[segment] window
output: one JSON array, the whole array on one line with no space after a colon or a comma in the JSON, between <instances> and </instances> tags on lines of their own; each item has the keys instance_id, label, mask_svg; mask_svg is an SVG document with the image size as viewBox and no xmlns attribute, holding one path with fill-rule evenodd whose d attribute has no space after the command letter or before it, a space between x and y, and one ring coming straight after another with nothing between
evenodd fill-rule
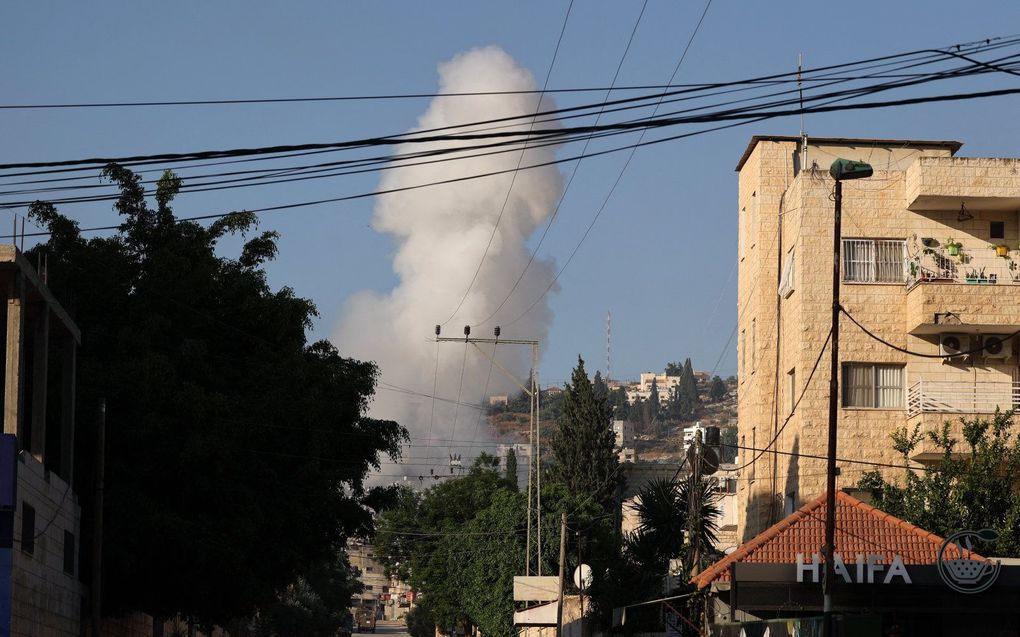
<instances>
[{"instance_id":1,"label":"window","mask_svg":"<svg viewBox=\"0 0 1020 637\"><path fill-rule=\"evenodd\" d=\"M21 548L23 552L30 555L34 554L35 540L35 509L30 505L22 501L23 512L22 513L21 540Z\"/></svg>"},{"instance_id":2,"label":"window","mask_svg":"<svg viewBox=\"0 0 1020 637\"><path fill-rule=\"evenodd\" d=\"M795 288L795 251L791 250L788 254L784 263L778 291L779 295L783 298L788 298L793 292Z\"/></svg>"},{"instance_id":3,"label":"window","mask_svg":"<svg viewBox=\"0 0 1020 637\"><path fill-rule=\"evenodd\" d=\"M905 240L843 239L843 280L848 282L865 283L905 283Z\"/></svg>"},{"instance_id":4,"label":"window","mask_svg":"<svg viewBox=\"0 0 1020 637\"><path fill-rule=\"evenodd\" d=\"M374 590L374 586L372 585L364 585L364 589L367 591L372 591Z\"/></svg>"},{"instance_id":5,"label":"window","mask_svg":"<svg viewBox=\"0 0 1020 637\"><path fill-rule=\"evenodd\" d=\"M990 239L1005 239L1005 223L1002 221L990 221Z\"/></svg>"},{"instance_id":6,"label":"window","mask_svg":"<svg viewBox=\"0 0 1020 637\"><path fill-rule=\"evenodd\" d=\"M784 515L788 516L794 513L795 509L795 504L796 500L794 492L790 492L785 495L784 500Z\"/></svg>"},{"instance_id":7,"label":"window","mask_svg":"<svg viewBox=\"0 0 1020 637\"><path fill-rule=\"evenodd\" d=\"M75 535L65 529L64 534L63 569L66 574L74 576L75 572Z\"/></svg>"},{"instance_id":8,"label":"window","mask_svg":"<svg viewBox=\"0 0 1020 637\"><path fill-rule=\"evenodd\" d=\"M904 377L902 365L848 363L843 365L843 407L864 407L893 409L904 407Z\"/></svg>"},{"instance_id":9,"label":"window","mask_svg":"<svg viewBox=\"0 0 1020 637\"><path fill-rule=\"evenodd\" d=\"M796 393L797 389L796 382L796 368L793 368L788 371L787 378L788 379L787 386L788 400L787 398L788 413L793 413L797 399Z\"/></svg>"},{"instance_id":10,"label":"window","mask_svg":"<svg viewBox=\"0 0 1020 637\"><path fill-rule=\"evenodd\" d=\"M366 572L373 572L373 567L371 566L366 566L365 569Z\"/></svg>"}]
</instances>

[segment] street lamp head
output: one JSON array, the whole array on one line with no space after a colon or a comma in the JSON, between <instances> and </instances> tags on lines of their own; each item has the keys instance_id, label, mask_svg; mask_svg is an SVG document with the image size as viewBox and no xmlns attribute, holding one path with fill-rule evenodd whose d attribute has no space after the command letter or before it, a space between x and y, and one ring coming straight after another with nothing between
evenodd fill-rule
<instances>
[{"instance_id":1,"label":"street lamp head","mask_svg":"<svg viewBox=\"0 0 1020 637\"><path fill-rule=\"evenodd\" d=\"M835 180L839 181L857 179L871 177L873 173L872 166L865 162L855 161L843 159L837 159L830 166L829 173Z\"/></svg>"}]
</instances>

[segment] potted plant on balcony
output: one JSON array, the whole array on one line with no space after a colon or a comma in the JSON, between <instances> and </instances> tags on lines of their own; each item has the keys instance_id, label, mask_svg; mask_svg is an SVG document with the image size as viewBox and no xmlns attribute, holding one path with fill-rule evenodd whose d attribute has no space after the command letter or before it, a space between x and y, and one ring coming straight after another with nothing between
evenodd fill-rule
<instances>
[{"instance_id":1,"label":"potted plant on balcony","mask_svg":"<svg viewBox=\"0 0 1020 637\"><path fill-rule=\"evenodd\" d=\"M947 252L950 256L959 257L962 255L962 243L955 240L955 238L950 237L943 245Z\"/></svg>"},{"instance_id":2,"label":"potted plant on balcony","mask_svg":"<svg viewBox=\"0 0 1020 637\"><path fill-rule=\"evenodd\" d=\"M996 252L996 256L1006 258L1008 258L1010 249L1008 245L1002 244L992 244L990 247Z\"/></svg>"}]
</instances>

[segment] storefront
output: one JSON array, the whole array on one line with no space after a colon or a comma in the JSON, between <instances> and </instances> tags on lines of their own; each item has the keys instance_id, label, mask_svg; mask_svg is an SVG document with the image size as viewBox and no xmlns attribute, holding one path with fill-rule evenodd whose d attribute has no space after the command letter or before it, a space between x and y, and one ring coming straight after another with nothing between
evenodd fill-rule
<instances>
[{"instance_id":1,"label":"storefront","mask_svg":"<svg viewBox=\"0 0 1020 637\"><path fill-rule=\"evenodd\" d=\"M833 598L840 635L870 637L926 637L980 635L1020 637L1020 568L1009 560L989 559L979 553L986 532L962 530L949 538L939 537L872 507L841 491L837 495ZM707 568L693 580L699 589L711 592L712 636L820 635L822 607L821 583L825 568L820 555L824 541L825 499L823 495L738 548L735 552Z\"/></svg>"}]
</instances>

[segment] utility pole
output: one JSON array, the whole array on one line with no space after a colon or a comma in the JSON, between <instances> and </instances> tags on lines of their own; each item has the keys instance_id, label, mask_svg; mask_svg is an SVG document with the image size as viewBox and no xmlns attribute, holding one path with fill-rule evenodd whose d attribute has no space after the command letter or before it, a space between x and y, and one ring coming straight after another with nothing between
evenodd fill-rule
<instances>
[{"instance_id":1,"label":"utility pole","mask_svg":"<svg viewBox=\"0 0 1020 637\"><path fill-rule=\"evenodd\" d=\"M102 562L103 519L105 476L105 447L106 403L105 398L101 398L99 404L99 415L97 431L95 456L96 468L93 505L92 573L91 580L91 615L92 637L99 637L99 622L101 614Z\"/></svg>"},{"instance_id":2,"label":"utility pole","mask_svg":"<svg viewBox=\"0 0 1020 637\"><path fill-rule=\"evenodd\" d=\"M439 343L460 343L471 344L495 367L530 397L530 403L528 487L528 510L525 565L525 574L530 576L532 555L532 519L535 518L535 529L536 539L534 543L537 565L537 575L542 575L541 473L540 388L538 368L539 364L539 341L530 339L509 339L501 338L501 326L496 326L493 331L494 338L479 338L470 336L470 326L464 326L464 337L441 337L441 326L436 324L434 342ZM518 378L495 359L495 348L491 355L480 347L479 344L506 345L525 345L531 347L531 369L528 386L524 386Z\"/></svg>"},{"instance_id":3,"label":"utility pole","mask_svg":"<svg viewBox=\"0 0 1020 637\"><path fill-rule=\"evenodd\" d=\"M866 163L837 159L830 167L830 174L835 181L834 200L832 287L831 327L828 432L827 463L825 538L823 549L825 564L823 580L823 637L832 637L835 633L832 592L835 577L834 568L834 540L836 517L836 480L838 469L836 464L837 452L837 432L839 389L838 383L839 365L840 289L841 245L842 180L870 177L873 172L872 167Z\"/></svg>"},{"instance_id":4,"label":"utility pole","mask_svg":"<svg viewBox=\"0 0 1020 637\"><path fill-rule=\"evenodd\" d=\"M563 611L565 576L566 546L566 536L567 516L566 512L561 512L560 539L559 562L559 583L557 613L557 637L563 637Z\"/></svg>"}]
</instances>

